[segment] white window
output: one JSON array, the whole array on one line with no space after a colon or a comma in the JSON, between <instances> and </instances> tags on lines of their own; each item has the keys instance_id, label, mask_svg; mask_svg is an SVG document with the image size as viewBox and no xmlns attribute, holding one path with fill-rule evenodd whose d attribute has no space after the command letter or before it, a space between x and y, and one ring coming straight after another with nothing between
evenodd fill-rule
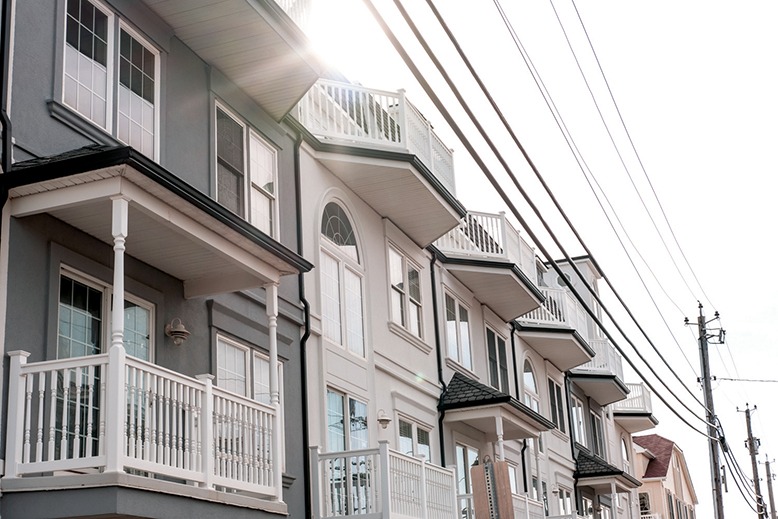
<instances>
[{"instance_id":1,"label":"white window","mask_svg":"<svg viewBox=\"0 0 778 519\"><path fill-rule=\"evenodd\" d=\"M270 364L268 356L241 343L217 334L217 364L216 383L219 387L238 394L252 398L260 402L270 405L271 401L269 377L270 373ZM282 376L282 366L279 361L279 399L281 398L283 385Z\"/></svg>"},{"instance_id":2,"label":"white window","mask_svg":"<svg viewBox=\"0 0 778 519\"><path fill-rule=\"evenodd\" d=\"M475 519L475 513L472 493L473 491L470 469L476 462L480 462L478 450L469 446L461 444L456 444L456 459L455 461L457 476L458 509L461 510L460 519Z\"/></svg>"},{"instance_id":3,"label":"white window","mask_svg":"<svg viewBox=\"0 0 778 519\"><path fill-rule=\"evenodd\" d=\"M631 474L630 461L630 449L625 438L622 438L621 443L623 469L626 473Z\"/></svg>"},{"instance_id":4,"label":"white window","mask_svg":"<svg viewBox=\"0 0 778 519\"><path fill-rule=\"evenodd\" d=\"M584 409L582 401L575 396L572 396L571 401L572 401L571 416L573 431L573 439L580 444L585 446L587 445L586 438L586 433L584 421Z\"/></svg>"},{"instance_id":5,"label":"white window","mask_svg":"<svg viewBox=\"0 0 778 519\"><path fill-rule=\"evenodd\" d=\"M572 492L568 489L560 488L558 497L559 503L559 511L561 515L571 514L573 510Z\"/></svg>"},{"instance_id":6,"label":"white window","mask_svg":"<svg viewBox=\"0 0 778 519\"><path fill-rule=\"evenodd\" d=\"M158 158L159 94L160 59L159 51L102 4L93 0L66 0L62 102L93 123L154 160Z\"/></svg>"},{"instance_id":7,"label":"white window","mask_svg":"<svg viewBox=\"0 0 778 519\"><path fill-rule=\"evenodd\" d=\"M592 442L592 449L595 454L606 460L605 445L603 424L601 417L593 412L590 412L591 422Z\"/></svg>"},{"instance_id":8,"label":"white window","mask_svg":"<svg viewBox=\"0 0 778 519\"><path fill-rule=\"evenodd\" d=\"M509 462L508 467L509 481L512 494L518 495L520 492L520 488L519 483L520 479L519 474L519 470L517 466Z\"/></svg>"},{"instance_id":9,"label":"white window","mask_svg":"<svg viewBox=\"0 0 778 519\"><path fill-rule=\"evenodd\" d=\"M336 452L363 449L367 448L369 440L368 430L367 407L366 403L336 391L327 389L327 431L328 437L327 441L329 452Z\"/></svg>"},{"instance_id":10,"label":"white window","mask_svg":"<svg viewBox=\"0 0 778 519\"><path fill-rule=\"evenodd\" d=\"M648 515L651 511L650 495L646 492L641 492L638 494L639 502L639 506L641 514Z\"/></svg>"},{"instance_id":11,"label":"white window","mask_svg":"<svg viewBox=\"0 0 778 519\"><path fill-rule=\"evenodd\" d=\"M364 317L363 302L362 273L355 235L350 221L344 210L336 202L330 202L325 207L322 218L321 227L322 243L320 268L322 328L324 336L331 341L345 347L351 352L360 356L365 356Z\"/></svg>"},{"instance_id":12,"label":"white window","mask_svg":"<svg viewBox=\"0 0 778 519\"><path fill-rule=\"evenodd\" d=\"M110 308L112 292L109 286L66 269L61 273L59 290L57 358L68 358L103 353L110 342ZM148 361L152 361L153 345L152 339L153 321L153 305L125 293L124 316L125 323L124 334L124 344L127 354Z\"/></svg>"},{"instance_id":13,"label":"white window","mask_svg":"<svg viewBox=\"0 0 778 519\"><path fill-rule=\"evenodd\" d=\"M494 331L487 327L486 332L488 356L490 382L493 387L507 394L510 394L507 357L506 350L506 341Z\"/></svg>"},{"instance_id":14,"label":"white window","mask_svg":"<svg viewBox=\"0 0 778 519\"><path fill-rule=\"evenodd\" d=\"M523 402L534 411L540 413L540 403L538 387L533 367L529 359L525 359L523 370ZM542 433L540 433L538 440L538 448L539 452L544 452L545 450L544 442ZM530 444L534 446L534 439L530 439Z\"/></svg>"},{"instance_id":15,"label":"white window","mask_svg":"<svg viewBox=\"0 0 778 519\"><path fill-rule=\"evenodd\" d=\"M270 236L276 236L276 206L275 202L277 167L277 151L242 121L217 103L216 110L216 193L217 201Z\"/></svg>"},{"instance_id":16,"label":"white window","mask_svg":"<svg viewBox=\"0 0 778 519\"><path fill-rule=\"evenodd\" d=\"M581 517L587 519L591 519L593 516L593 503L592 499L585 497L581 497L582 505L582 510Z\"/></svg>"},{"instance_id":17,"label":"white window","mask_svg":"<svg viewBox=\"0 0 778 519\"><path fill-rule=\"evenodd\" d=\"M391 315L392 321L401 326L417 337L422 337L422 311L420 277L420 269L399 252L392 247L389 247L389 269L391 300Z\"/></svg>"},{"instance_id":18,"label":"white window","mask_svg":"<svg viewBox=\"0 0 778 519\"><path fill-rule=\"evenodd\" d=\"M412 456L419 457L423 455L428 462L431 461L430 431L418 425L414 422L401 419L398 422L398 432L399 438L398 445L400 452Z\"/></svg>"},{"instance_id":19,"label":"white window","mask_svg":"<svg viewBox=\"0 0 778 519\"><path fill-rule=\"evenodd\" d=\"M566 430L565 424L564 403L561 386L551 379L548 379L549 402L551 413L551 420L560 431L564 433Z\"/></svg>"},{"instance_id":20,"label":"white window","mask_svg":"<svg viewBox=\"0 0 778 519\"><path fill-rule=\"evenodd\" d=\"M446 337L447 341L447 351L449 357L468 369L472 369L472 359L469 328L469 322L468 311L465 306L449 294L445 294Z\"/></svg>"}]
</instances>

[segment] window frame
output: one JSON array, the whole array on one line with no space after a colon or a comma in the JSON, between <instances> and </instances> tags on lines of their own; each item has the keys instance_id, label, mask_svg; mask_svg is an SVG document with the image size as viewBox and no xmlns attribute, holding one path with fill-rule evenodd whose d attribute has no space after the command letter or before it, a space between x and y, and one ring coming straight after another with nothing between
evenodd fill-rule
<instances>
[{"instance_id":1,"label":"window frame","mask_svg":"<svg viewBox=\"0 0 778 519\"><path fill-rule=\"evenodd\" d=\"M565 415L565 409L562 388L556 381L549 377L548 379L549 402L550 414L551 420L559 431L566 434Z\"/></svg>"},{"instance_id":2,"label":"window frame","mask_svg":"<svg viewBox=\"0 0 778 519\"><path fill-rule=\"evenodd\" d=\"M329 417L330 413L329 398L330 394L335 395L340 399L341 407L343 431L343 451L367 448L370 442L371 427L368 417L369 413L369 403L358 398L346 392L327 386L325 396L325 414L327 418L327 422L325 425L326 443L328 451L332 452L336 452L334 447L330 444L330 434ZM365 428L367 436L363 446L352 446L353 440L351 432L352 418L350 414L351 406L352 401L363 405L365 409ZM348 430L346 427L348 422Z\"/></svg>"},{"instance_id":3,"label":"window frame","mask_svg":"<svg viewBox=\"0 0 778 519\"><path fill-rule=\"evenodd\" d=\"M586 447L587 447L586 429L584 415L584 408L583 401L575 395L571 395L571 409L570 409L572 425L573 426L572 437L574 441Z\"/></svg>"},{"instance_id":4,"label":"window frame","mask_svg":"<svg viewBox=\"0 0 778 519\"><path fill-rule=\"evenodd\" d=\"M605 451L604 423L602 417L590 409L590 418L592 441L591 449L594 454L599 456L603 459L607 461L607 455Z\"/></svg>"},{"instance_id":5,"label":"window frame","mask_svg":"<svg viewBox=\"0 0 778 519\"><path fill-rule=\"evenodd\" d=\"M114 293L112 285L87 274L65 264L60 264L57 280L56 303L56 316L57 324L55 356L59 359L59 326L61 314L60 290L63 276L88 287L101 293L102 300L100 304L101 314L100 347L100 352L95 354L106 353L111 346L112 332L112 315L111 306ZM154 364L155 358L156 343L155 339L156 308L155 304L125 291L124 297L125 302L129 302L149 311L148 332L148 349L149 355L148 359L143 359L127 352L127 354Z\"/></svg>"},{"instance_id":6,"label":"window frame","mask_svg":"<svg viewBox=\"0 0 778 519\"><path fill-rule=\"evenodd\" d=\"M321 227L324 210L321 211L321 217L318 221L320 248L319 252L320 256L319 281L320 310L322 322L322 337L331 343L344 349L351 354L362 359L367 358L368 347L366 299L365 294L365 279L364 270L360 260L360 249L356 232L350 215L340 200L331 200L324 204L324 209L330 204L336 204L348 220L354 236L355 258L342 250L338 244L321 232ZM331 318L325 315L325 298L332 295L325 293L326 288L324 283L323 276L326 272L323 259L325 255L334 262L337 273L337 304L338 310L336 323L338 330L338 338L330 336L324 322ZM349 304L348 274L353 276L352 280L358 281L360 293L359 302L359 320L361 344L352 344L350 331L353 317L349 317L355 310L354 305Z\"/></svg>"},{"instance_id":7,"label":"window frame","mask_svg":"<svg viewBox=\"0 0 778 519\"><path fill-rule=\"evenodd\" d=\"M67 114L53 106L52 113L81 132L102 143L118 142L131 146L156 162L160 161L161 123L162 111L161 107L162 59L163 53L160 48L118 12L101 0L85 0L107 17L105 81L105 123L98 122L92 115L87 115L79 110L77 100L75 106L66 100L68 95L68 80L67 63L68 47L73 48L77 54L85 55L68 43L68 0L59 0L59 29L55 87L55 103L65 108ZM119 137L119 102L121 50L121 34L123 30L154 56L154 68L153 137L152 141L153 151L151 155L142 150L142 145L135 145ZM99 134L90 129L95 128L110 136L108 140L100 138ZM77 78L70 76L76 83L76 88L82 84ZM98 62L89 56L86 57L93 62Z\"/></svg>"},{"instance_id":8,"label":"window frame","mask_svg":"<svg viewBox=\"0 0 778 519\"><path fill-rule=\"evenodd\" d=\"M468 370L473 370L473 360L472 335L470 325L470 308L452 293L446 290L443 299L443 310L441 314L444 319L444 327L446 338L446 356L457 364ZM448 301L453 301L455 313L453 322L455 323L454 330L454 335L452 338L448 325L449 321L448 316ZM467 334L467 345L463 344L462 337L462 309L467 315L467 319L464 323ZM456 357L452 357L452 346L456 346Z\"/></svg>"},{"instance_id":9,"label":"window frame","mask_svg":"<svg viewBox=\"0 0 778 519\"><path fill-rule=\"evenodd\" d=\"M485 328L486 345L489 377L489 382L492 387L506 394L511 395L509 369L506 339L493 328L487 324ZM494 338L493 342L490 342L490 333Z\"/></svg>"},{"instance_id":10,"label":"window frame","mask_svg":"<svg viewBox=\"0 0 778 519\"><path fill-rule=\"evenodd\" d=\"M278 196L277 191L279 167L278 149L253 126L225 103L219 99L215 99L213 113L213 158L214 199L235 214L269 236L277 239L279 235L278 206ZM219 180L219 167L222 162L219 153L219 111L241 128L242 162L242 171L237 172L240 178L240 212L233 211L220 199ZM274 189L272 193L255 182L255 172L253 168L253 154L251 148L255 141L272 155L273 160L272 183ZM258 192L269 200L270 209L268 217L270 222L260 222L254 215L253 194L255 185ZM233 164L226 163L230 170L236 169Z\"/></svg>"},{"instance_id":11,"label":"window frame","mask_svg":"<svg viewBox=\"0 0 778 519\"><path fill-rule=\"evenodd\" d=\"M419 445L424 445L419 442L419 433L422 431L428 435L428 442L427 447L429 455L424 454L426 462L432 462L432 454L431 435L432 429L422 425L417 421L409 418L403 415L399 415L397 421L398 425L396 430L397 432L397 443L398 449L404 454L419 458L423 453L419 447ZM400 423L408 424L411 428L411 436L410 438L412 450L410 452L402 452L400 444L402 437Z\"/></svg>"},{"instance_id":12,"label":"window frame","mask_svg":"<svg viewBox=\"0 0 778 519\"><path fill-rule=\"evenodd\" d=\"M394 324L401 327L418 339L424 340L424 317L423 308L421 274L423 270L417 263L412 260L397 247L390 243L387 249L387 271L389 286L389 294L390 320ZM399 259L402 278L399 288L393 281L393 268L392 259L394 253ZM417 301L411 294L410 271L415 271L418 277L418 288L419 292ZM400 316L396 315L397 310L394 303L395 293L400 296ZM412 308L416 308L417 328L415 332L411 324L413 315Z\"/></svg>"}]
</instances>

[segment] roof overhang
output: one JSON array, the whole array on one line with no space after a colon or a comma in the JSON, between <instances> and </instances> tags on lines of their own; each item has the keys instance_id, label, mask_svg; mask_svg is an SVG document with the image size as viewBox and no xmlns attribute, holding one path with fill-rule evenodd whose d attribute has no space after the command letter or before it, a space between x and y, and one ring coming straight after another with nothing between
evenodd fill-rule
<instances>
[{"instance_id":1,"label":"roof overhang","mask_svg":"<svg viewBox=\"0 0 778 519\"><path fill-rule=\"evenodd\" d=\"M308 39L291 18L273 0L143 0L146 4L172 28L176 36L210 65L218 69L259 104L277 121L281 120L298 102L325 70L325 66L315 57Z\"/></svg>"},{"instance_id":2,"label":"roof overhang","mask_svg":"<svg viewBox=\"0 0 778 519\"><path fill-rule=\"evenodd\" d=\"M626 385L613 373L594 370L585 370L580 368L569 371L569 379L579 387L586 394L603 406L626 399L629 391Z\"/></svg>"},{"instance_id":3,"label":"roof overhang","mask_svg":"<svg viewBox=\"0 0 778 519\"><path fill-rule=\"evenodd\" d=\"M501 429L503 440L511 440L529 438L537 438L540 433L552 429L553 424L537 413L517 401L513 404L509 402L493 403L482 405L472 405L468 407L446 410L443 422L449 423L458 422L464 423L484 433L488 441L497 441Z\"/></svg>"},{"instance_id":4,"label":"roof overhang","mask_svg":"<svg viewBox=\"0 0 778 519\"><path fill-rule=\"evenodd\" d=\"M539 326L517 323L516 329L519 337L526 342L539 354L553 364L561 371L566 371L589 362L595 355L594 351L576 330L564 327Z\"/></svg>"},{"instance_id":5,"label":"roof overhang","mask_svg":"<svg viewBox=\"0 0 778 519\"><path fill-rule=\"evenodd\" d=\"M622 472L609 475L603 475L579 477L577 479L578 486L585 486L590 488L597 494L610 494L614 488L617 493L627 493L636 488L641 487L641 482L628 474Z\"/></svg>"},{"instance_id":6,"label":"roof overhang","mask_svg":"<svg viewBox=\"0 0 778 519\"><path fill-rule=\"evenodd\" d=\"M659 422L651 412L627 412L614 410L613 413L614 420L626 431L631 434L637 433L652 429L657 426Z\"/></svg>"},{"instance_id":7,"label":"roof overhang","mask_svg":"<svg viewBox=\"0 0 778 519\"><path fill-rule=\"evenodd\" d=\"M112 199L119 197L128 199L128 232L125 249L128 255L183 281L185 298L195 297L258 287L278 282L282 276L311 270L311 264L144 156L127 147L85 150L65 156L20 165L0 177L8 197L7 207L12 217L21 218L37 214L48 214L112 246Z\"/></svg>"},{"instance_id":8,"label":"roof overhang","mask_svg":"<svg viewBox=\"0 0 778 519\"><path fill-rule=\"evenodd\" d=\"M544 299L543 295L521 269L513 263L499 260L490 260L454 257L450 257L434 249L445 264L447 270L470 290L479 301L487 306L506 322L512 321L516 318L540 306Z\"/></svg>"},{"instance_id":9,"label":"roof overhang","mask_svg":"<svg viewBox=\"0 0 778 519\"><path fill-rule=\"evenodd\" d=\"M313 142L315 158L333 173L383 217L388 218L418 245L423 248L459 224L460 219L467 213L464 208L414 155L403 153Z\"/></svg>"}]
</instances>

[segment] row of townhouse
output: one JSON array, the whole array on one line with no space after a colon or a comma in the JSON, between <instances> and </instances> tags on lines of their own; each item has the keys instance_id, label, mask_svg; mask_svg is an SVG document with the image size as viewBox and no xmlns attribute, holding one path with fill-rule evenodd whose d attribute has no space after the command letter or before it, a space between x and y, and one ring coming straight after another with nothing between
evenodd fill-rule
<instances>
[{"instance_id":1,"label":"row of townhouse","mask_svg":"<svg viewBox=\"0 0 778 519\"><path fill-rule=\"evenodd\" d=\"M504 514L509 507L517 518L640 517L632 434L655 426L647 387L624 383L620 357L567 286L572 283L588 307L598 308L584 284L595 285L600 272L588 257L562 264L561 274L539 257L504 215L468 211L456 198L452 153L404 95L350 85L327 75L295 21L305 14L307 2L260 0L5 0L4 21L11 30L4 75L14 157L1 176L3 209L0 230L0 350L3 356L0 507L3 517L260 517L286 514L292 517L481 518L479 466L499 461L507 469Z\"/></svg>"}]
</instances>

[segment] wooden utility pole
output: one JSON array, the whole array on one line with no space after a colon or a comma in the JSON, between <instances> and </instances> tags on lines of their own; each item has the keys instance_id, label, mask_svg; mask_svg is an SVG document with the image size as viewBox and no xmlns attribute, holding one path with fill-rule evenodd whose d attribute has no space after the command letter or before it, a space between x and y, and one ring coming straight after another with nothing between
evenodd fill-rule
<instances>
[{"instance_id":1,"label":"wooden utility pole","mask_svg":"<svg viewBox=\"0 0 778 519\"><path fill-rule=\"evenodd\" d=\"M708 422L709 450L714 511L714 519L724 519L724 513L722 487L721 466L719 450L719 437L713 401L708 350L708 332L706 328L707 323L703 311L703 307L700 302L698 321L701 373L701 381L704 391L704 402L706 409L706 421Z\"/></svg>"},{"instance_id":2,"label":"wooden utility pole","mask_svg":"<svg viewBox=\"0 0 778 519\"><path fill-rule=\"evenodd\" d=\"M771 519L778 519L776 515L776 511L772 484L773 478L770 468L769 458L765 455L766 459L765 463L767 483L768 490L768 494L770 506Z\"/></svg>"},{"instance_id":3,"label":"wooden utility pole","mask_svg":"<svg viewBox=\"0 0 778 519\"><path fill-rule=\"evenodd\" d=\"M753 476L754 487L757 504L757 513L759 519L768 519L760 487L757 459L758 448L760 444L760 440L753 437L751 422L751 412L757 410L756 405L751 409L747 403L745 413L748 437L745 443L751 457Z\"/></svg>"}]
</instances>

